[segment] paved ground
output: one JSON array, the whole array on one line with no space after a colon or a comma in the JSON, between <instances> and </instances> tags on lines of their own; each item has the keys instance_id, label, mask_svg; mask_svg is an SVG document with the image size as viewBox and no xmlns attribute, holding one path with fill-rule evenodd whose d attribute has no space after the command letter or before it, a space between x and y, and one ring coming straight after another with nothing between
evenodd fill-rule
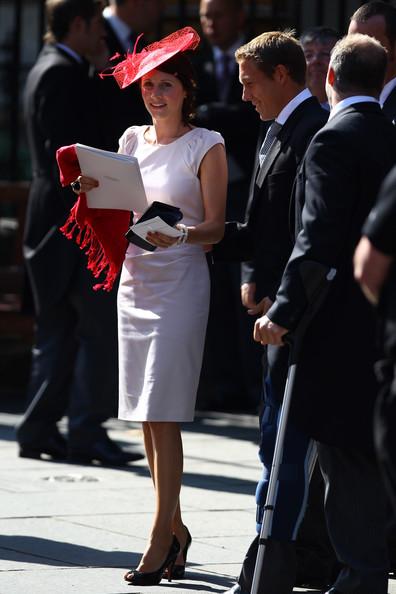
<instances>
[{"instance_id":1,"label":"paved ground","mask_svg":"<svg viewBox=\"0 0 396 594\"><path fill-rule=\"evenodd\" d=\"M135 565L144 546L154 504L150 479L144 459L126 470L62 464L18 458L13 428L18 416L10 413L0 413L0 594L137 594L154 592L160 594L220 593L232 584L252 535L254 524L254 487L260 471L256 456L256 419L252 416L214 414L199 417L195 423L187 426L184 433L185 453L185 469L182 503L185 521L193 536L193 544L190 550L187 580L145 588L136 588L125 583L122 578L124 570ZM142 437L138 426L113 420L109 424L111 435L126 447L134 445L142 448ZM390 584L390 593L396 594L396 583Z\"/></svg>"}]
</instances>

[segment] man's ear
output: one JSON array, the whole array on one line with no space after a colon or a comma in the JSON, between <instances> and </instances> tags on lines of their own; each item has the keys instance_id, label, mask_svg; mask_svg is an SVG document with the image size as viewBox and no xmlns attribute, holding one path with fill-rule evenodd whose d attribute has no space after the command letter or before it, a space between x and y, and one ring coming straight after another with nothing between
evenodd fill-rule
<instances>
[{"instance_id":1,"label":"man's ear","mask_svg":"<svg viewBox=\"0 0 396 594\"><path fill-rule=\"evenodd\" d=\"M332 88L334 85L335 76L333 68L330 66L329 66L327 74L327 82Z\"/></svg>"},{"instance_id":2,"label":"man's ear","mask_svg":"<svg viewBox=\"0 0 396 594\"><path fill-rule=\"evenodd\" d=\"M289 71L286 67L286 66L282 64L279 64L275 67L272 78L276 80L278 82L282 84L289 78Z\"/></svg>"},{"instance_id":3,"label":"man's ear","mask_svg":"<svg viewBox=\"0 0 396 594\"><path fill-rule=\"evenodd\" d=\"M85 21L82 16L76 16L70 23L69 29L69 33L74 34L78 34L84 29Z\"/></svg>"}]
</instances>

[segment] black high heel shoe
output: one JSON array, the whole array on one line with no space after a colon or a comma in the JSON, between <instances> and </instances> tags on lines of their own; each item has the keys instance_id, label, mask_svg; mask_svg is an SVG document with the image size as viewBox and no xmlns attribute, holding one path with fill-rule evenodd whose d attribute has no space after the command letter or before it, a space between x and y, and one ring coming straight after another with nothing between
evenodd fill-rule
<instances>
[{"instance_id":1,"label":"black high heel shoe","mask_svg":"<svg viewBox=\"0 0 396 594\"><path fill-rule=\"evenodd\" d=\"M156 570L152 572L143 572L133 569L127 572L124 576L125 580L133 585L142 586L150 586L159 584L166 569L167 571L167 578L169 582L172 580L173 568L178 554L180 550L180 545L176 537L174 536L167 555L161 566Z\"/></svg>"},{"instance_id":2,"label":"black high heel shoe","mask_svg":"<svg viewBox=\"0 0 396 594\"><path fill-rule=\"evenodd\" d=\"M185 526L187 533L187 540L182 552L184 563L183 565L178 564L173 566L172 577L179 580L184 578L185 574L186 563L188 550L190 547L192 542L192 538L187 526Z\"/></svg>"}]
</instances>

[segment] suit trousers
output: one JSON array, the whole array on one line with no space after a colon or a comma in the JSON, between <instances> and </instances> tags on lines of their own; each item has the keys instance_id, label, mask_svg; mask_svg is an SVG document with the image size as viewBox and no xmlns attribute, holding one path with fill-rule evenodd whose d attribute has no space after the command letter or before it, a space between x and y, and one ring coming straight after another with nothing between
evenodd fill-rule
<instances>
[{"instance_id":1,"label":"suit trousers","mask_svg":"<svg viewBox=\"0 0 396 594\"><path fill-rule=\"evenodd\" d=\"M325 481L325 512L329 535L339 561L343 566L333 586L336 590L346 594L387 594L389 564L386 536L387 511L385 494L374 455L357 450L343 449L318 442L318 458Z\"/></svg>"},{"instance_id":2,"label":"suit trousers","mask_svg":"<svg viewBox=\"0 0 396 594\"><path fill-rule=\"evenodd\" d=\"M375 411L375 418L374 429L376 451L387 493L392 505L394 514L394 519L396 519L396 406L396 320L389 319L385 321L385 345L386 357L381 361L377 363L376 370L377 378L381 385L381 389Z\"/></svg>"},{"instance_id":3,"label":"suit trousers","mask_svg":"<svg viewBox=\"0 0 396 594\"><path fill-rule=\"evenodd\" d=\"M297 427L289 416L285 437L282 461L280 468L276 502L271 529L271 538L280 541L296 540L299 527L304 515L308 495L310 472L313 468L316 458L316 447L314 441ZM260 437L259 458L263 465L263 475L256 488L257 518L256 532L260 532L263 512L267 494L279 421L281 406L274 393L270 373L265 380L265 398L264 405L260 419Z\"/></svg>"},{"instance_id":4,"label":"suit trousers","mask_svg":"<svg viewBox=\"0 0 396 594\"><path fill-rule=\"evenodd\" d=\"M117 372L117 334L116 289L109 293L93 291L95 281L82 262L80 267L75 270L69 290L57 303L47 307L37 316L35 345L33 349L31 375L28 390L28 407L17 430L17 439L22 446L37 443L51 436L56 430L56 424L64 415L68 414L68 439L70 448L87 448L106 433L101 425L106 419L116 414L118 385Z\"/></svg>"}]
</instances>

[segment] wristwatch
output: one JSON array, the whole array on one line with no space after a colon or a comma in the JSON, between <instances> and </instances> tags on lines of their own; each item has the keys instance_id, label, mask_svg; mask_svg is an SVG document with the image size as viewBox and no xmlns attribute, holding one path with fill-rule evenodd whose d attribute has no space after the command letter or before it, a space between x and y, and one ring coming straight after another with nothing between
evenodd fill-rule
<instances>
[{"instance_id":1,"label":"wristwatch","mask_svg":"<svg viewBox=\"0 0 396 594\"><path fill-rule=\"evenodd\" d=\"M81 185L79 181L72 181L70 185L73 191L77 193L80 193L81 191Z\"/></svg>"}]
</instances>

